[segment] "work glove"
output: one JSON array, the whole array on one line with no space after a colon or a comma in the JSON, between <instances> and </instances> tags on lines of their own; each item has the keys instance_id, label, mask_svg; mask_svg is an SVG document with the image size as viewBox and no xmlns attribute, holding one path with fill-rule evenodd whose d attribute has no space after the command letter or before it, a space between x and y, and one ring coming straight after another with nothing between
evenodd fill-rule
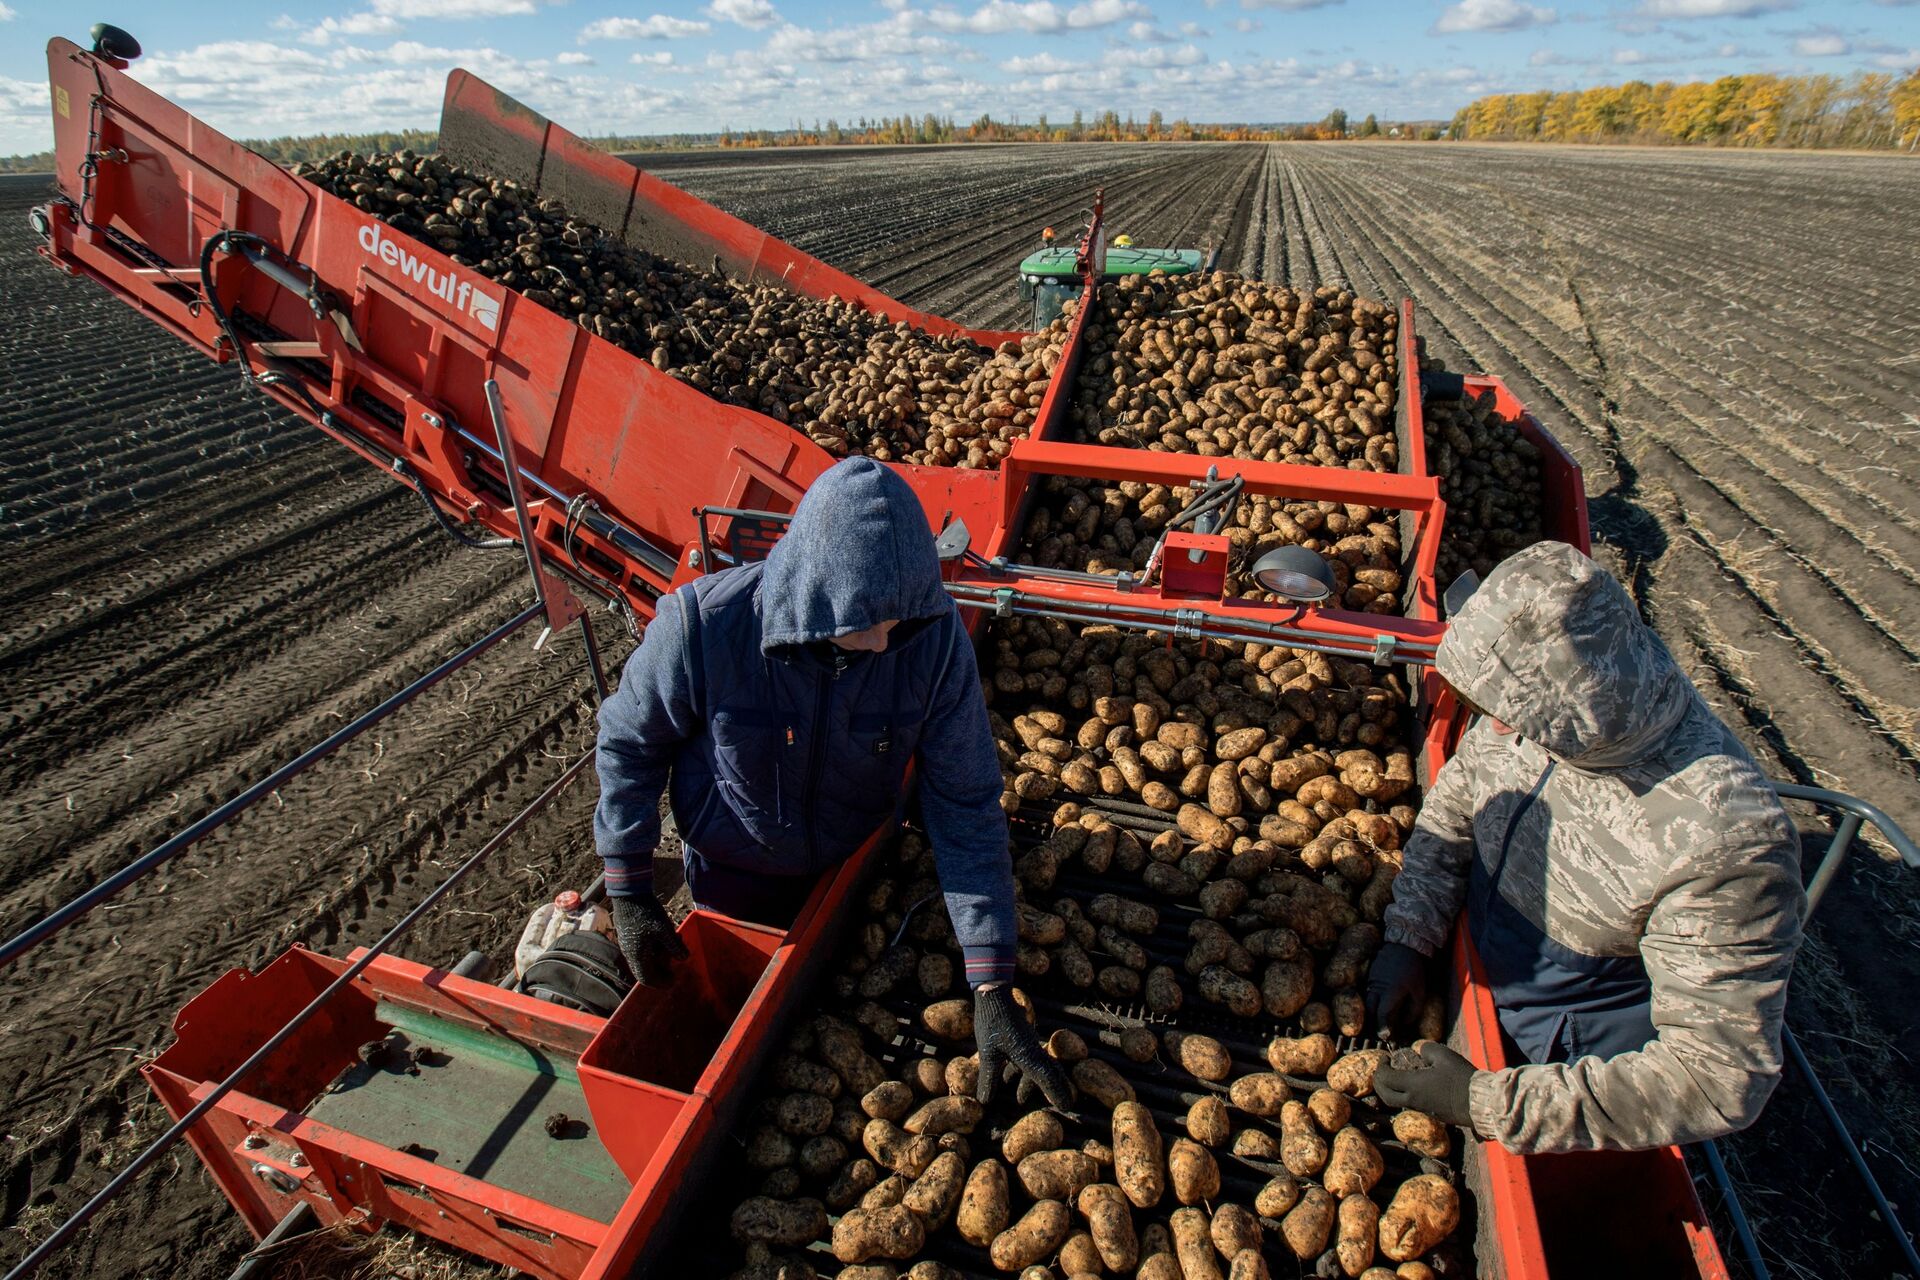
<instances>
[{"instance_id":1,"label":"work glove","mask_svg":"<svg viewBox=\"0 0 1920 1280\"><path fill-rule=\"evenodd\" d=\"M1393 1040L1417 1026L1426 996L1427 958L1412 948L1399 943L1388 943L1378 952L1369 969L1365 990L1366 1026L1374 1029L1379 1038Z\"/></svg>"},{"instance_id":2,"label":"work glove","mask_svg":"<svg viewBox=\"0 0 1920 1280\"><path fill-rule=\"evenodd\" d=\"M1389 1106L1418 1110L1449 1124L1472 1129L1469 1101L1470 1084L1478 1070L1469 1060L1445 1046L1433 1041L1420 1041L1416 1053L1395 1053L1394 1062L1377 1068L1374 1078L1374 1092ZM1413 1064L1404 1069L1394 1063L1413 1058Z\"/></svg>"},{"instance_id":3,"label":"work glove","mask_svg":"<svg viewBox=\"0 0 1920 1280\"><path fill-rule=\"evenodd\" d=\"M644 891L636 895L609 898L609 906L619 947L638 984L656 988L668 986L672 980L672 961L688 956L687 946L678 938L674 924L659 901L651 892Z\"/></svg>"},{"instance_id":4,"label":"work glove","mask_svg":"<svg viewBox=\"0 0 1920 1280\"><path fill-rule=\"evenodd\" d=\"M1068 1079L1060 1063L1045 1052L1024 1011L1015 1003L1011 986L997 984L981 987L975 991L974 1026L979 1059L976 1095L981 1104L989 1104L1005 1067L1010 1064L1022 1074L1020 1093L1025 1094L1030 1087L1037 1087L1051 1106L1065 1111L1072 1104Z\"/></svg>"}]
</instances>

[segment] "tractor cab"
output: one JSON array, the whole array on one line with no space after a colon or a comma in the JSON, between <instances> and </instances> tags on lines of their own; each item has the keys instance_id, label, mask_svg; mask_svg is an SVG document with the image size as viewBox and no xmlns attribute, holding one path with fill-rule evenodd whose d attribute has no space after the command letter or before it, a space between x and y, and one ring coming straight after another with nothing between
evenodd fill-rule
<instances>
[{"instance_id":1,"label":"tractor cab","mask_svg":"<svg viewBox=\"0 0 1920 1280\"><path fill-rule=\"evenodd\" d=\"M1059 316L1066 301L1080 294L1082 287L1078 271L1079 247L1072 243L1058 242L1046 234L1044 247L1028 256L1019 264L1020 298L1032 304L1030 327L1035 330L1044 328ZM1218 254L1196 249L1152 248L1136 247L1124 234L1105 244L1102 279L1111 280L1158 271L1177 276L1211 269Z\"/></svg>"}]
</instances>

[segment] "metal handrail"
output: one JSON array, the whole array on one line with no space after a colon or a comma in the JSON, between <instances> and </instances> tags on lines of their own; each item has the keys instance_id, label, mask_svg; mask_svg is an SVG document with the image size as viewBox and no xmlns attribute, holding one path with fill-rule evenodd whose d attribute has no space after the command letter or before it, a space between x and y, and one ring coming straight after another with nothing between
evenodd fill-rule
<instances>
[{"instance_id":1,"label":"metal handrail","mask_svg":"<svg viewBox=\"0 0 1920 1280\"><path fill-rule=\"evenodd\" d=\"M1828 847L1807 887L1806 920L1810 918L1840 872L1864 823L1871 824L1910 868L1920 870L1920 849L1898 824L1875 805L1848 794L1821 787L1776 781L1769 783L1780 798L1796 800L1839 811L1843 815L1830 836ZM1912 1276L1920 1279L1920 1255L1906 1230L1794 1033L1782 1022L1782 1043L1791 1062L1810 1088L1823 1117L1873 1201L1877 1214ZM1755 1280L1770 1280L1770 1271L1760 1254L1759 1245L1715 1140L1697 1143L1738 1237L1747 1265Z\"/></svg>"}]
</instances>

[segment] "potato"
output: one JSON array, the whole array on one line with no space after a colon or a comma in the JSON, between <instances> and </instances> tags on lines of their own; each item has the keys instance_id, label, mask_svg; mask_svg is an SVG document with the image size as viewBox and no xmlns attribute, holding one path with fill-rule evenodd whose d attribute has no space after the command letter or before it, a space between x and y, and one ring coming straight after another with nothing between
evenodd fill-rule
<instances>
[{"instance_id":1,"label":"potato","mask_svg":"<svg viewBox=\"0 0 1920 1280\"><path fill-rule=\"evenodd\" d=\"M955 1097L971 1098L976 1094L978 1078L978 1054L955 1057L948 1062L943 1073L947 1093Z\"/></svg>"},{"instance_id":2,"label":"potato","mask_svg":"<svg viewBox=\"0 0 1920 1280\"><path fill-rule=\"evenodd\" d=\"M1117 1035L1110 1032L1102 1034L1103 1044L1111 1036L1124 1055L1132 1062L1141 1063L1149 1062L1158 1056L1159 1044L1158 1038L1153 1031L1144 1026L1130 1026L1120 1030Z\"/></svg>"},{"instance_id":3,"label":"potato","mask_svg":"<svg viewBox=\"0 0 1920 1280\"><path fill-rule=\"evenodd\" d=\"M1281 1236L1294 1255L1303 1262L1315 1259L1326 1247L1335 1225L1337 1209L1332 1197L1318 1185L1306 1184L1299 1201L1284 1217L1281 1224Z\"/></svg>"},{"instance_id":4,"label":"potato","mask_svg":"<svg viewBox=\"0 0 1920 1280\"><path fill-rule=\"evenodd\" d=\"M1098 924L1108 925L1134 935L1150 935L1158 928L1159 912L1149 905L1113 894L1100 894L1093 899L1087 910L1088 916Z\"/></svg>"},{"instance_id":5,"label":"potato","mask_svg":"<svg viewBox=\"0 0 1920 1280\"><path fill-rule=\"evenodd\" d=\"M1217 1095L1207 1094L1199 1098L1190 1106L1186 1119L1187 1134L1200 1144L1210 1147L1222 1147L1229 1141L1231 1134L1230 1120L1225 1103Z\"/></svg>"},{"instance_id":6,"label":"potato","mask_svg":"<svg viewBox=\"0 0 1920 1280\"><path fill-rule=\"evenodd\" d=\"M1277 1072L1298 1076L1323 1076L1338 1058L1338 1049L1331 1037L1324 1034L1315 1034L1299 1038L1276 1037L1270 1044L1267 1051L1268 1064Z\"/></svg>"},{"instance_id":7,"label":"potato","mask_svg":"<svg viewBox=\"0 0 1920 1280\"><path fill-rule=\"evenodd\" d=\"M797 1159L798 1169L815 1183L830 1179L847 1160L849 1154L847 1146L837 1138L830 1135L820 1135L809 1139L800 1146Z\"/></svg>"},{"instance_id":8,"label":"potato","mask_svg":"<svg viewBox=\"0 0 1920 1280\"><path fill-rule=\"evenodd\" d=\"M859 1209L872 1210L900 1204L911 1185L911 1180L902 1175L895 1173L888 1175L863 1194L858 1203Z\"/></svg>"},{"instance_id":9,"label":"potato","mask_svg":"<svg viewBox=\"0 0 1920 1280\"><path fill-rule=\"evenodd\" d=\"M1175 1140L1167 1154L1168 1181L1176 1199L1181 1204L1190 1205L1213 1199L1220 1193L1221 1181L1218 1165L1208 1150L1184 1136Z\"/></svg>"},{"instance_id":10,"label":"potato","mask_svg":"<svg viewBox=\"0 0 1920 1280\"><path fill-rule=\"evenodd\" d=\"M961 1195L967 1172L963 1158L956 1152L944 1152L938 1156L909 1188L902 1200L904 1207L919 1215L930 1230L937 1230L945 1226Z\"/></svg>"},{"instance_id":11,"label":"potato","mask_svg":"<svg viewBox=\"0 0 1920 1280\"><path fill-rule=\"evenodd\" d=\"M863 1096L888 1078L884 1067L865 1051L859 1033L838 1019L820 1017L813 1024L818 1055L831 1067L854 1096Z\"/></svg>"},{"instance_id":12,"label":"potato","mask_svg":"<svg viewBox=\"0 0 1920 1280\"><path fill-rule=\"evenodd\" d=\"M1310 957L1302 955L1284 959L1272 959L1263 969L1260 988L1262 1002L1266 1013L1271 1017L1284 1019L1299 1013L1310 1000L1314 983L1313 965Z\"/></svg>"},{"instance_id":13,"label":"potato","mask_svg":"<svg viewBox=\"0 0 1920 1280\"><path fill-rule=\"evenodd\" d=\"M1070 1072L1072 1083L1081 1092L1111 1111L1120 1103L1134 1100L1136 1095L1132 1087L1112 1066L1101 1060L1090 1058L1073 1064Z\"/></svg>"},{"instance_id":14,"label":"potato","mask_svg":"<svg viewBox=\"0 0 1920 1280\"><path fill-rule=\"evenodd\" d=\"M1230 1149L1235 1156L1248 1160L1273 1161L1281 1158L1282 1150L1280 1141L1262 1129L1250 1127L1235 1133Z\"/></svg>"},{"instance_id":15,"label":"potato","mask_svg":"<svg viewBox=\"0 0 1920 1280\"><path fill-rule=\"evenodd\" d=\"M1064 1142L1064 1130L1058 1117L1053 1112L1041 1110L1029 1113L1018 1120L1007 1131L1002 1141L1002 1154L1009 1165L1017 1167L1022 1160L1035 1153L1059 1149Z\"/></svg>"},{"instance_id":16,"label":"potato","mask_svg":"<svg viewBox=\"0 0 1920 1280\"><path fill-rule=\"evenodd\" d=\"M1134 1230L1128 1197L1116 1185L1097 1183L1082 1189L1075 1204L1087 1222L1092 1241L1105 1268L1117 1274L1132 1271L1139 1261L1139 1243Z\"/></svg>"},{"instance_id":17,"label":"potato","mask_svg":"<svg viewBox=\"0 0 1920 1280\"><path fill-rule=\"evenodd\" d=\"M1110 1170L1113 1165L1113 1152L1110 1144L1097 1138L1089 1138L1083 1141L1080 1150L1095 1162L1103 1171Z\"/></svg>"},{"instance_id":18,"label":"potato","mask_svg":"<svg viewBox=\"0 0 1920 1280\"><path fill-rule=\"evenodd\" d=\"M995 1267L1001 1271L1016 1272L1050 1255L1063 1243L1071 1227L1071 1216L1065 1204L1054 1200L1042 1200L1035 1203L1018 1221L995 1237L989 1246L989 1257Z\"/></svg>"},{"instance_id":19,"label":"potato","mask_svg":"<svg viewBox=\"0 0 1920 1280\"><path fill-rule=\"evenodd\" d=\"M1188 803L1180 806L1176 816L1177 827L1180 832L1203 847L1224 851L1230 848L1235 834L1232 827L1219 816L1202 805Z\"/></svg>"},{"instance_id":20,"label":"potato","mask_svg":"<svg viewBox=\"0 0 1920 1280\"><path fill-rule=\"evenodd\" d=\"M903 1072L902 1079L920 1094L931 1096L940 1096L946 1092L945 1068L938 1059L930 1057L912 1059Z\"/></svg>"},{"instance_id":21,"label":"potato","mask_svg":"<svg viewBox=\"0 0 1920 1280\"><path fill-rule=\"evenodd\" d=\"M984 1109L974 1097L949 1095L931 1099L914 1112L903 1122L902 1126L907 1133L937 1136L947 1133L971 1133L983 1117Z\"/></svg>"},{"instance_id":22,"label":"potato","mask_svg":"<svg viewBox=\"0 0 1920 1280\"><path fill-rule=\"evenodd\" d=\"M1115 1181L1133 1205L1143 1210L1159 1203L1165 1188L1162 1159L1163 1143L1151 1113L1136 1102L1126 1099L1113 1108L1112 1123Z\"/></svg>"},{"instance_id":23,"label":"potato","mask_svg":"<svg viewBox=\"0 0 1920 1280\"><path fill-rule=\"evenodd\" d=\"M1256 1252L1261 1248L1263 1231L1258 1219L1242 1205L1229 1202L1218 1206L1213 1212L1210 1228L1210 1233L1214 1246L1223 1257L1232 1259L1249 1250Z\"/></svg>"},{"instance_id":24,"label":"potato","mask_svg":"<svg viewBox=\"0 0 1920 1280\"><path fill-rule=\"evenodd\" d=\"M925 1228L920 1219L902 1204L873 1210L855 1209L845 1214L832 1226L831 1239L833 1255L843 1263L860 1263L874 1257L905 1259L916 1255L925 1245Z\"/></svg>"},{"instance_id":25,"label":"potato","mask_svg":"<svg viewBox=\"0 0 1920 1280\"><path fill-rule=\"evenodd\" d=\"M1146 1007L1157 1013L1178 1013L1185 997L1181 991L1181 982L1166 965L1154 965L1146 974Z\"/></svg>"},{"instance_id":26,"label":"potato","mask_svg":"<svg viewBox=\"0 0 1920 1280\"><path fill-rule=\"evenodd\" d=\"M951 957L939 954L922 955L917 967L916 979L921 996L929 1001L938 1000L952 987L954 967Z\"/></svg>"},{"instance_id":27,"label":"potato","mask_svg":"<svg viewBox=\"0 0 1920 1280\"><path fill-rule=\"evenodd\" d=\"M1347 1125L1352 1114L1351 1104L1347 1096L1329 1088L1322 1087L1313 1091L1306 1100L1306 1105L1316 1124L1323 1131L1330 1134L1336 1133Z\"/></svg>"},{"instance_id":28,"label":"potato","mask_svg":"<svg viewBox=\"0 0 1920 1280\"><path fill-rule=\"evenodd\" d=\"M1360 1129L1348 1125L1335 1134L1331 1147L1331 1154L1322 1176L1322 1183L1329 1192L1337 1198L1366 1193L1376 1184L1384 1172L1384 1163L1380 1152Z\"/></svg>"},{"instance_id":29,"label":"potato","mask_svg":"<svg viewBox=\"0 0 1920 1280\"><path fill-rule=\"evenodd\" d=\"M1291 1100L1291 1090L1284 1077L1275 1072L1248 1074L1235 1079L1228 1094L1233 1106L1252 1115L1267 1118L1278 1118L1285 1103Z\"/></svg>"},{"instance_id":30,"label":"potato","mask_svg":"<svg viewBox=\"0 0 1920 1280\"><path fill-rule=\"evenodd\" d=\"M844 1211L859 1201L861 1197L881 1180L882 1173L878 1165L868 1157L862 1156L854 1159L845 1164L828 1185L823 1197L829 1210L836 1212Z\"/></svg>"},{"instance_id":31,"label":"potato","mask_svg":"<svg viewBox=\"0 0 1920 1280\"><path fill-rule=\"evenodd\" d=\"M796 1057L781 1057L776 1059L772 1081L774 1087L786 1090L803 1091L819 1094L830 1099L839 1098L843 1088L842 1081L832 1070L820 1064Z\"/></svg>"},{"instance_id":32,"label":"potato","mask_svg":"<svg viewBox=\"0 0 1920 1280\"><path fill-rule=\"evenodd\" d=\"M785 1247L800 1247L827 1236L829 1227L826 1207L818 1200L779 1200L757 1195L741 1203L733 1212L729 1225L734 1238L744 1243L755 1241Z\"/></svg>"},{"instance_id":33,"label":"potato","mask_svg":"<svg viewBox=\"0 0 1920 1280\"><path fill-rule=\"evenodd\" d=\"M1420 1111L1409 1109L1395 1113L1392 1122L1392 1130L1396 1138L1415 1154L1436 1159L1445 1159L1450 1153L1450 1134L1447 1126L1432 1116Z\"/></svg>"},{"instance_id":34,"label":"potato","mask_svg":"<svg viewBox=\"0 0 1920 1280\"><path fill-rule=\"evenodd\" d=\"M1373 1091L1373 1079L1376 1070L1388 1060L1387 1051L1376 1049L1354 1051L1345 1055L1328 1067L1326 1075L1328 1086L1355 1098L1369 1096Z\"/></svg>"},{"instance_id":35,"label":"potato","mask_svg":"<svg viewBox=\"0 0 1920 1280\"><path fill-rule=\"evenodd\" d=\"M911 1087L904 1082L889 1080L878 1085L860 1099L860 1108L871 1118L898 1121L908 1114L912 1108L914 1097Z\"/></svg>"},{"instance_id":36,"label":"potato","mask_svg":"<svg viewBox=\"0 0 1920 1280\"><path fill-rule=\"evenodd\" d=\"M1261 1217L1277 1219L1281 1218L1299 1202L1302 1194L1302 1184L1288 1173L1273 1176L1256 1194L1254 1204L1255 1210Z\"/></svg>"},{"instance_id":37,"label":"potato","mask_svg":"<svg viewBox=\"0 0 1920 1280\"><path fill-rule=\"evenodd\" d=\"M961 1238L978 1247L987 1247L1006 1227L1011 1218L1006 1167L990 1157L976 1165L968 1177L961 1195L956 1216L956 1228Z\"/></svg>"},{"instance_id":38,"label":"potato","mask_svg":"<svg viewBox=\"0 0 1920 1280\"><path fill-rule=\"evenodd\" d=\"M797 1145L790 1136L771 1125L762 1125L749 1137L745 1149L746 1161L749 1167L758 1170L771 1170L792 1164L797 1155Z\"/></svg>"},{"instance_id":39,"label":"potato","mask_svg":"<svg viewBox=\"0 0 1920 1280\"><path fill-rule=\"evenodd\" d=\"M1395 1262L1410 1261L1429 1251L1452 1232L1459 1222L1460 1204L1458 1193L1445 1178L1420 1173L1401 1184L1379 1221L1379 1245L1381 1254Z\"/></svg>"},{"instance_id":40,"label":"potato","mask_svg":"<svg viewBox=\"0 0 1920 1280\"><path fill-rule=\"evenodd\" d=\"M1053 1199L1071 1203L1082 1189L1096 1181L1099 1175L1099 1167L1091 1157L1078 1150L1052 1150L1030 1154L1018 1162L1016 1170L1017 1177L1029 1195L1036 1200Z\"/></svg>"},{"instance_id":41,"label":"potato","mask_svg":"<svg viewBox=\"0 0 1920 1280\"><path fill-rule=\"evenodd\" d=\"M965 1041L974 1036L972 999L957 998L935 1002L925 1007L921 1013L921 1024L938 1039L952 1041Z\"/></svg>"},{"instance_id":42,"label":"potato","mask_svg":"<svg viewBox=\"0 0 1920 1280\"><path fill-rule=\"evenodd\" d=\"M1352 1194L1340 1203L1337 1215L1336 1255L1343 1272L1348 1277L1359 1277L1370 1267L1375 1256L1378 1224L1381 1212L1365 1194Z\"/></svg>"},{"instance_id":43,"label":"potato","mask_svg":"<svg viewBox=\"0 0 1920 1280\"><path fill-rule=\"evenodd\" d=\"M1163 1045L1173 1060L1185 1070L1199 1079L1216 1082L1226 1079L1232 1068L1230 1056L1218 1040L1204 1035L1167 1031L1163 1037Z\"/></svg>"},{"instance_id":44,"label":"potato","mask_svg":"<svg viewBox=\"0 0 1920 1280\"><path fill-rule=\"evenodd\" d=\"M871 1263L841 1268L835 1280L900 1280L901 1273L889 1263ZM758 1280L758 1273L742 1272L736 1274L729 1280ZM773 1280L786 1280L784 1270L774 1274Z\"/></svg>"},{"instance_id":45,"label":"potato","mask_svg":"<svg viewBox=\"0 0 1920 1280\"><path fill-rule=\"evenodd\" d=\"M1281 1158L1287 1169L1300 1178L1318 1174L1325 1167L1329 1157L1329 1148L1326 1141L1315 1128L1305 1104L1291 1100L1283 1106L1281 1117Z\"/></svg>"},{"instance_id":46,"label":"potato","mask_svg":"<svg viewBox=\"0 0 1920 1280\"><path fill-rule=\"evenodd\" d=\"M859 994L869 999L877 999L885 995L916 969L918 956L913 948L905 946L889 946L862 976L858 986Z\"/></svg>"},{"instance_id":47,"label":"potato","mask_svg":"<svg viewBox=\"0 0 1920 1280\"><path fill-rule=\"evenodd\" d=\"M1224 1006L1231 1014L1246 1018L1258 1016L1262 1008L1262 997L1259 989L1252 983L1221 966L1213 965L1203 969L1198 978L1198 988L1203 999Z\"/></svg>"},{"instance_id":48,"label":"potato","mask_svg":"<svg viewBox=\"0 0 1920 1280\"><path fill-rule=\"evenodd\" d=\"M1382 931L1378 925L1362 921L1350 925L1343 929L1323 971L1323 979L1329 988L1356 988L1364 982L1370 962L1381 945Z\"/></svg>"},{"instance_id":49,"label":"potato","mask_svg":"<svg viewBox=\"0 0 1920 1280\"><path fill-rule=\"evenodd\" d=\"M862 1140L867 1153L882 1167L910 1178L917 1178L933 1160L938 1151L935 1139L927 1135L912 1135L889 1121L874 1118L866 1125Z\"/></svg>"},{"instance_id":50,"label":"potato","mask_svg":"<svg viewBox=\"0 0 1920 1280\"><path fill-rule=\"evenodd\" d=\"M1244 1250L1232 1258L1227 1280L1271 1280L1271 1273L1263 1256L1256 1250ZM845 1272L840 1279L845 1280Z\"/></svg>"},{"instance_id":51,"label":"potato","mask_svg":"<svg viewBox=\"0 0 1920 1280\"><path fill-rule=\"evenodd\" d=\"M1303 1031L1309 1034L1328 1034L1334 1029L1334 1021L1330 1007L1325 1002L1315 1001L1302 1007L1297 1016L1296 1021Z\"/></svg>"},{"instance_id":52,"label":"potato","mask_svg":"<svg viewBox=\"0 0 1920 1280\"><path fill-rule=\"evenodd\" d=\"M1169 1220L1176 1255L1184 1280L1223 1280L1211 1238L1209 1215L1202 1208L1186 1207L1174 1211Z\"/></svg>"}]
</instances>

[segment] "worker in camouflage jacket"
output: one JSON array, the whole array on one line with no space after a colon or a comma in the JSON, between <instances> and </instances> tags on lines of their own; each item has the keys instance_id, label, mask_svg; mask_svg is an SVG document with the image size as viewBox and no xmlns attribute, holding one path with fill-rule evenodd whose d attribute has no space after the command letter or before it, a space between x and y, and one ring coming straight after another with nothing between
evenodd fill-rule
<instances>
[{"instance_id":1,"label":"worker in camouflage jacket","mask_svg":"<svg viewBox=\"0 0 1920 1280\"><path fill-rule=\"evenodd\" d=\"M909 761L919 766L919 805L975 1005L980 1101L988 1101L1006 1063L1058 1107L1070 1102L1067 1079L1012 998L1017 930L1007 821L999 802L1003 784L972 643L945 588L927 512L902 476L872 459L850 457L816 479L766 559L705 575L663 598L617 689L600 708L597 753L600 793L594 828L619 945L640 984L664 987L686 951L653 889L653 854L661 836L660 799L666 789L681 839L686 881L695 906L781 928L792 923L820 876L839 865L900 813Z\"/></svg>"},{"instance_id":2,"label":"worker in camouflage jacket","mask_svg":"<svg viewBox=\"0 0 1920 1280\"><path fill-rule=\"evenodd\" d=\"M1385 917L1385 945L1369 973L1368 1003L1382 1030L1411 1022L1424 998L1427 961L1442 950L1463 907L1504 1029L1526 1064L1484 1072L1440 1044L1377 1074L1384 1101L1427 1111L1520 1153L1647 1148L1714 1138L1753 1122L1779 1077L1783 1010L1804 910L1795 831L1756 764L1704 702L1612 576L1566 544L1543 543L1516 554L1493 571L1459 611L1437 651L1436 670L1477 716L1427 794Z\"/></svg>"}]
</instances>

